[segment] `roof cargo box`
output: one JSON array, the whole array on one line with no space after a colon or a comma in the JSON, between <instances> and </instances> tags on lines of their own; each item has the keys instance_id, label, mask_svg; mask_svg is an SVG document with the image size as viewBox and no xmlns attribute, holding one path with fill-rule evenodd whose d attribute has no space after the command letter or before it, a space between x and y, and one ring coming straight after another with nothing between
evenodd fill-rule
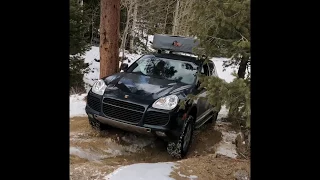
<instances>
[{"instance_id":1,"label":"roof cargo box","mask_svg":"<svg viewBox=\"0 0 320 180\"><path fill-rule=\"evenodd\" d=\"M155 34L153 40L153 48L159 50L166 50L176 52L180 52L189 53L193 54L193 48L198 46L200 42L200 41L194 38L189 37L175 36L165 35L159 34Z\"/></svg>"}]
</instances>

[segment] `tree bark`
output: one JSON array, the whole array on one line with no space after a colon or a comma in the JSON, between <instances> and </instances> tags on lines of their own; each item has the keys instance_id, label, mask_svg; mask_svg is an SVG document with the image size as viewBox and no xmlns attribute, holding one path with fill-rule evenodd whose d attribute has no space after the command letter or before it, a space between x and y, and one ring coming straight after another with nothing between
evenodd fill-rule
<instances>
[{"instance_id":1,"label":"tree bark","mask_svg":"<svg viewBox=\"0 0 320 180\"><path fill-rule=\"evenodd\" d=\"M119 71L119 50L118 46L120 15L120 0L101 0L101 4L100 27L100 78L102 78L113 74Z\"/></svg>"},{"instance_id":2,"label":"tree bark","mask_svg":"<svg viewBox=\"0 0 320 180\"><path fill-rule=\"evenodd\" d=\"M128 33L129 23L131 15L132 7L132 5L131 0L128 5L129 6L127 10L127 16L126 25L123 33L121 45L120 49L122 50L122 54L121 61L123 61L125 48L127 39L126 40Z\"/></svg>"},{"instance_id":3,"label":"tree bark","mask_svg":"<svg viewBox=\"0 0 320 180\"><path fill-rule=\"evenodd\" d=\"M91 14L91 31L90 36L91 34L90 41L91 46L93 43L94 29L94 9Z\"/></svg>"},{"instance_id":4,"label":"tree bark","mask_svg":"<svg viewBox=\"0 0 320 180\"><path fill-rule=\"evenodd\" d=\"M133 18L131 32L130 46L130 50L132 54L133 53L134 49L135 51L134 46L135 33L136 27L137 17L138 5L137 0L135 0L133 1L134 5L133 14Z\"/></svg>"},{"instance_id":5,"label":"tree bark","mask_svg":"<svg viewBox=\"0 0 320 180\"><path fill-rule=\"evenodd\" d=\"M237 75L238 73L238 78L242 78L243 79L245 78L245 74L248 62L248 59L244 57L242 57L241 60L240 65L238 71Z\"/></svg>"},{"instance_id":6,"label":"tree bark","mask_svg":"<svg viewBox=\"0 0 320 180\"><path fill-rule=\"evenodd\" d=\"M169 11L169 7L170 3L169 0L167 6L166 10L166 14L164 24L163 30L163 34L167 33L166 32L167 20Z\"/></svg>"},{"instance_id":7,"label":"tree bark","mask_svg":"<svg viewBox=\"0 0 320 180\"><path fill-rule=\"evenodd\" d=\"M177 31L178 21L179 10L180 0L177 0L175 9L174 13L173 26L172 31L172 35L176 35L177 32L175 31Z\"/></svg>"}]
</instances>

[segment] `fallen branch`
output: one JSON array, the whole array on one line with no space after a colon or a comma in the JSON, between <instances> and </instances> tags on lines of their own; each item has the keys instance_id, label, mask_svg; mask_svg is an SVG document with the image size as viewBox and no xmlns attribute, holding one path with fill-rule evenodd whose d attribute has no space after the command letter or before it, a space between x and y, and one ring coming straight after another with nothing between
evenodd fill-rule
<instances>
[{"instance_id":1,"label":"fallen branch","mask_svg":"<svg viewBox=\"0 0 320 180\"><path fill-rule=\"evenodd\" d=\"M248 157L244 155L240 152L239 153L240 155L247 160L248 158Z\"/></svg>"}]
</instances>

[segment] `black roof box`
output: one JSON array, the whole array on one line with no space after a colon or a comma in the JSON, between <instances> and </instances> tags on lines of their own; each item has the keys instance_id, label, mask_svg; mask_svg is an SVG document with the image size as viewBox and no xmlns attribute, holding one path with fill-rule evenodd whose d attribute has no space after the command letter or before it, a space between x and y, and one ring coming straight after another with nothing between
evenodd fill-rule
<instances>
[{"instance_id":1,"label":"black roof box","mask_svg":"<svg viewBox=\"0 0 320 180\"><path fill-rule=\"evenodd\" d=\"M188 37L176 36L159 34L155 34L153 40L153 45L152 47L157 50L166 50L174 52L182 52L187 53L194 54L193 49L199 45L200 41L194 38Z\"/></svg>"}]
</instances>

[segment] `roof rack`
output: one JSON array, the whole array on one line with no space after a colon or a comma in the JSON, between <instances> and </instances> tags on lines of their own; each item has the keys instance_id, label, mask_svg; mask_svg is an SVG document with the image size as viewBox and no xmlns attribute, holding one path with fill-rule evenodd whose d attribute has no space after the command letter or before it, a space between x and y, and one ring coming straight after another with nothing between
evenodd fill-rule
<instances>
[{"instance_id":1,"label":"roof rack","mask_svg":"<svg viewBox=\"0 0 320 180\"><path fill-rule=\"evenodd\" d=\"M162 53L164 51L169 51L170 54L175 53L173 52L180 53L185 53L194 55L193 49L199 45L200 41L194 38L189 37L177 36L168 35L162 34L155 34L153 39L153 43L152 47L157 50L158 50L158 53Z\"/></svg>"}]
</instances>

